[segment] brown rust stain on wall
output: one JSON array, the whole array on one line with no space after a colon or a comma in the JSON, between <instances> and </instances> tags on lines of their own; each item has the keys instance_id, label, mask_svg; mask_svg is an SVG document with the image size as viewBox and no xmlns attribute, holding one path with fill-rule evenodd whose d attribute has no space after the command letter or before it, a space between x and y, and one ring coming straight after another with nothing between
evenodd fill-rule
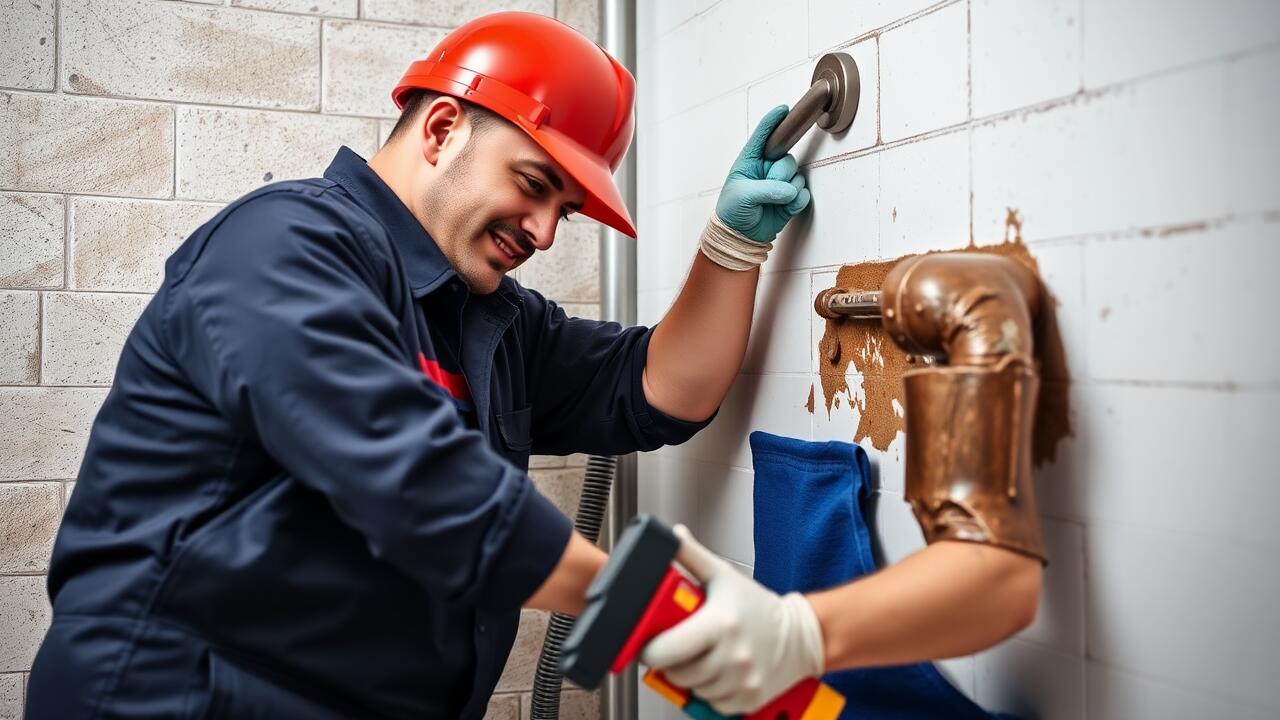
<instances>
[{"instance_id":1,"label":"brown rust stain on wall","mask_svg":"<svg viewBox=\"0 0 1280 720\"><path fill-rule=\"evenodd\" d=\"M838 393L844 392L860 415L853 443L868 437L875 448L885 450L898 432L904 429L904 418L894 410L894 400L902 405L902 375L917 364L891 340L879 321L828 320L824 334L818 346L820 374L824 403L829 415L834 403L838 408ZM1038 403L1033 453L1036 466L1055 459L1057 442L1072 435L1069 399L1069 371L1056 317L1057 301L1046 287L1046 295L1037 324L1036 349L1041 368L1041 390ZM1028 250L1021 237L1021 217L1011 208L1006 219L1005 241L997 245L977 246L972 244L962 251L989 253L1009 257L1025 265L1039 276L1038 263ZM843 266L837 274L837 286L846 289L879 290L889 270L908 255L894 260ZM854 393L846 381L849 374L862 376L862 393Z\"/></svg>"}]
</instances>

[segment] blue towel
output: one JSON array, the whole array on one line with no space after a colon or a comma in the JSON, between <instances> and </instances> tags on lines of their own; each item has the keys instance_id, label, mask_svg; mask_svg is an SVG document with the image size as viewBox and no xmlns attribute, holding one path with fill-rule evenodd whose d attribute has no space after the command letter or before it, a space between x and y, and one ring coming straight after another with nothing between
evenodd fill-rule
<instances>
[{"instance_id":1,"label":"blue towel","mask_svg":"<svg viewBox=\"0 0 1280 720\"><path fill-rule=\"evenodd\" d=\"M871 499L870 464L863 448L844 442L812 442L785 438L757 431L750 434L755 474L754 493L755 580L777 592L808 592L832 587L876 571L870 535L863 509ZM903 666L842 671L829 674L823 680L842 693L847 701L841 717L862 720L990 720L1009 716L987 713L950 684L930 662Z\"/></svg>"}]
</instances>

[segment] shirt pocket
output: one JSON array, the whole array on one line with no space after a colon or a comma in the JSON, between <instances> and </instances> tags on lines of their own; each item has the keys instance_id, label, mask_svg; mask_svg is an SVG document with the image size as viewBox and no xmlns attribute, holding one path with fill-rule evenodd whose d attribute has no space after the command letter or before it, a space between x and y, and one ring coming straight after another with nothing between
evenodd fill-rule
<instances>
[{"instance_id":1,"label":"shirt pocket","mask_svg":"<svg viewBox=\"0 0 1280 720\"><path fill-rule=\"evenodd\" d=\"M532 444L531 437L531 406L517 410L495 414L496 424L501 438L504 451L509 460L522 470L526 470Z\"/></svg>"}]
</instances>

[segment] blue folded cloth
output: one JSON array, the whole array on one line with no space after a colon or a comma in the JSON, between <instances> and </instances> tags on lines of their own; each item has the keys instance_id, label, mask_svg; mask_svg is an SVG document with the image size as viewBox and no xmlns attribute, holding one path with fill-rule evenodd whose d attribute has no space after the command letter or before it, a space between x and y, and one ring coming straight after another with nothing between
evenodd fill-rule
<instances>
[{"instance_id":1,"label":"blue folded cloth","mask_svg":"<svg viewBox=\"0 0 1280 720\"><path fill-rule=\"evenodd\" d=\"M776 592L806 592L833 587L876 570L869 529L863 513L872 496L869 459L861 446L843 442L811 442L782 437L757 431L750 434L755 474L754 507L755 580ZM844 695L847 701L841 717L862 720L989 720L1011 716L987 713L949 683L930 662L903 666L850 670L828 674L823 680Z\"/></svg>"}]
</instances>

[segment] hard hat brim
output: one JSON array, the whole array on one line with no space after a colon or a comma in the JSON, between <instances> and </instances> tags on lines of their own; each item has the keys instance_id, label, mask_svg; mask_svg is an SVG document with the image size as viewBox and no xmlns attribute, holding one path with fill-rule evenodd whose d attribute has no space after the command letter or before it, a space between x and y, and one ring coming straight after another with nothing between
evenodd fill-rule
<instances>
[{"instance_id":1,"label":"hard hat brim","mask_svg":"<svg viewBox=\"0 0 1280 720\"><path fill-rule=\"evenodd\" d=\"M523 130L568 174L584 188L586 197L580 213L620 232L634 239L637 233L625 203L615 183L610 168L599 160L599 156L587 150L571 138L549 126L534 128L521 121L514 123Z\"/></svg>"}]
</instances>

